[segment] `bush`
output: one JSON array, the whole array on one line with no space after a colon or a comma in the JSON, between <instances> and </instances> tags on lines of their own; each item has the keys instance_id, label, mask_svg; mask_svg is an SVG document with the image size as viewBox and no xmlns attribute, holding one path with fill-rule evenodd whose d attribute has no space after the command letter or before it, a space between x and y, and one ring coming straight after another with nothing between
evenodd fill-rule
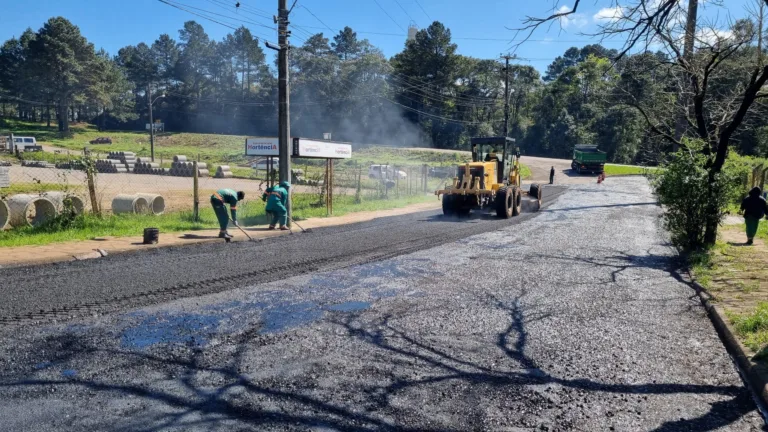
<instances>
[{"instance_id":1,"label":"bush","mask_svg":"<svg viewBox=\"0 0 768 432\"><path fill-rule=\"evenodd\" d=\"M704 145L701 141L688 140L686 144L687 149L682 149L671 158L661 169L651 175L652 185L661 204L665 207L664 220L665 227L671 232L673 244L685 250L696 250L705 245L704 233L708 221L713 221L719 224L724 216L730 200L741 195L742 184L742 165L737 163L727 163L721 172L716 174L711 185L708 167L711 161L710 157L701 153Z\"/></svg>"}]
</instances>

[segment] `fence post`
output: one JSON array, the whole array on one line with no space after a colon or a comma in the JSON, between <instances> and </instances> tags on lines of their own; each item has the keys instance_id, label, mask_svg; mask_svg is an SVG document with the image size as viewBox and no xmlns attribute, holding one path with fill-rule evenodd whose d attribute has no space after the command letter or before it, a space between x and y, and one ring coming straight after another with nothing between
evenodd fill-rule
<instances>
[{"instance_id":1,"label":"fence post","mask_svg":"<svg viewBox=\"0 0 768 432\"><path fill-rule=\"evenodd\" d=\"M360 164L358 162L357 167L357 180L355 202L356 204L360 204L362 202L361 189L361 178L362 172Z\"/></svg>"},{"instance_id":2,"label":"fence post","mask_svg":"<svg viewBox=\"0 0 768 432\"><path fill-rule=\"evenodd\" d=\"M99 217L101 216L101 213L96 195L96 190L94 177L95 175L95 167L94 163L92 159L88 153L87 148L84 148L84 162L87 180L87 185L89 193L92 209L93 214Z\"/></svg>"},{"instance_id":3,"label":"fence post","mask_svg":"<svg viewBox=\"0 0 768 432\"><path fill-rule=\"evenodd\" d=\"M195 222L199 222L199 179L198 162L194 160L193 165L193 216Z\"/></svg>"},{"instance_id":4,"label":"fence post","mask_svg":"<svg viewBox=\"0 0 768 432\"><path fill-rule=\"evenodd\" d=\"M396 198L399 198L400 196L399 183L399 169L396 167L394 167L393 170L395 177Z\"/></svg>"}]
</instances>

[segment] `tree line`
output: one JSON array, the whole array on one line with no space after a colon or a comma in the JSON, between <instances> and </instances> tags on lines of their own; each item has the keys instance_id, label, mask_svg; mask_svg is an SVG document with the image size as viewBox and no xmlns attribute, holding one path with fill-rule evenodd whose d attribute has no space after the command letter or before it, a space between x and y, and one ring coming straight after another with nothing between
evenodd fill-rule
<instances>
[{"instance_id":1,"label":"tree line","mask_svg":"<svg viewBox=\"0 0 768 432\"><path fill-rule=\"evenodd\" d=\"M648 119L673 119L671 98L676 98L679 79L668 53L647 50L629 55L597 44L570 48L552 62L542 77L534 67L513 63L507 72L499 59L480 59L458 54L449 29L436 21L405 43L403 51L388 59L374 46L348 26L330 38L321 33L295 36L290 56L291 128L294 136L320 137L329 131L334 139L356 143L467 149L471 136L501 135L504 127L504 77L509 74L510 135L516 139L525 154L568 158L575 144L593 143L608 152L610 160L622 163L658 163L673 147L657 129L649 126ZM89 121L104 129L145 129L152 95L154 117L165 123L166 130L272 136L277 134L277 91L276 66L269 64L259 39L243 26L217 41L210 38L201 24L188 20L175 38L163 33L153 43L124 47L111 56L85 39L77 27L62 17L51 18L36 32L30 29L0 46L0 114L56 124L60 132L67 133L71 121ZM709 77L710 94L724 94L727 87L739 85L740 69L755 57L757 48L754 43L741 43L718 65L717 74ZM743 154L768 155L768 114L759 106L761 115L753 115L747 127L740 127L732 139ZM734 37L753 38L754 27L745 19L734 24Z\"/></svg>"}]
</instances>

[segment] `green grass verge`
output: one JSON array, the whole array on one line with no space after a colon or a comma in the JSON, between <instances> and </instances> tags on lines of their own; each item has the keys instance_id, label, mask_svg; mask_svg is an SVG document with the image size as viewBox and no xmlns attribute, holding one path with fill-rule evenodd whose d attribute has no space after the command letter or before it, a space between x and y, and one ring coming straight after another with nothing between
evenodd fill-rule
<instances>
[{"instance_id":1,"label":"green grass verge","mask_svg":"<svg viewBox=\"0 0 768 432\"><path fill-rule=\"evenodd\" d=\"M67 229L61 229L55 224L34 228L19 228L0 232L0 247L31 245L39 245L76 240L82 240L106 236L140 236L145 227L157 227L162 232L192 231L217 228L217 223L212 208L204 205L200 212L201 222L194 222L191 212L171 213L158 216L140 215L119 215L100 218L90 215L78 216ZM412 204L435 200L434 196L419 195L399 198L383 199L363 199L362 203L356 204L354 196L334 196L334 217L354 212L382 210L402 207ZM326 217L325 205L318 203L318 195L295 194L293 202L294 217L298 220L314 217ZM264 213L264 203L257 199L245 203L238 208L240 222L248 226L267 224L267 219Z\"/></svg>"},{"instance_id":2,"label":"green grass verge","mask_svg":"<svg viewBox=\"0 0 768 432\"><path fill-rule=\"evenodd\" d=\"M627 165L605 164L604 168L606 176L631 175L645 175L651 173L659 168L652 167L630 166Z\"/></svg>"},{"instance_id":3,"label":"green grass verge","mask_svg":"<svg viewBox=\"0 0 768 432\"><path fill-rule=\"evenodd\" d=\"M760 302L752 312L740 314L725 312L731 322L734 328L743 341L746 346L755 352L765 355L766 353L761 351L768 343L768 302Z\"/></svg>"}]
</instances>

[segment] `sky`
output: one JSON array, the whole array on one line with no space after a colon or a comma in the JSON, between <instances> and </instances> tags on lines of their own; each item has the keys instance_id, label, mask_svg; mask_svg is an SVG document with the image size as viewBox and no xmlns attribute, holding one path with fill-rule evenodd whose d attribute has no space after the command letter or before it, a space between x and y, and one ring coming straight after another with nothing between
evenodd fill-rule
<instances>
[{"instance_id":1,"label":"sky","mask_svg":"<svg viewBox=\"0 0 768 432\"><path fill-rule=\"evenodd\" d=\"M517 27L526 16L543 16L566 5L572 4L572 0L522 0L492 1L442 0L299 0L291 15L291 23L299 28L293 29L292 44L299 45L311 33L322 32L329 38L346 25L358 32L358 38L366 38L390 57L403 50L409 24L425 29L432 21L440 21L450 29L460 54L487 59L497 58L510 50L515 33L508 29ZM0 0L0 42L19 35L28 27L37 30L51 16L63 16L79 26L84 36L97 47L115 55L122 46L144 42L150 44L163 32L178 40L178 31L188 19L201 23L211 38L220 40L233 29L194 15L188 11L205 14L232 27L244 25L260 38L276 41L276 31L270 17L276 13L277 0L239 0L241 8L235 8L236 0L167 0L189 10L183 11L156 0L36 0L32 2L13 0ZM533 66L542 72L559 55L572 46L582 46L597 40L586 35L597 30L600 20L612 15L610 0L583 1L577 14L551 27L539 29L530 40L516 49L519 63ZM744 16L746 5L755 0L726 0L728 10L713 5L711 1L701 0L703 17L721 21ZM621 40L603 42L608 48L621 48Z\"/></svg>"}]
</instances>

